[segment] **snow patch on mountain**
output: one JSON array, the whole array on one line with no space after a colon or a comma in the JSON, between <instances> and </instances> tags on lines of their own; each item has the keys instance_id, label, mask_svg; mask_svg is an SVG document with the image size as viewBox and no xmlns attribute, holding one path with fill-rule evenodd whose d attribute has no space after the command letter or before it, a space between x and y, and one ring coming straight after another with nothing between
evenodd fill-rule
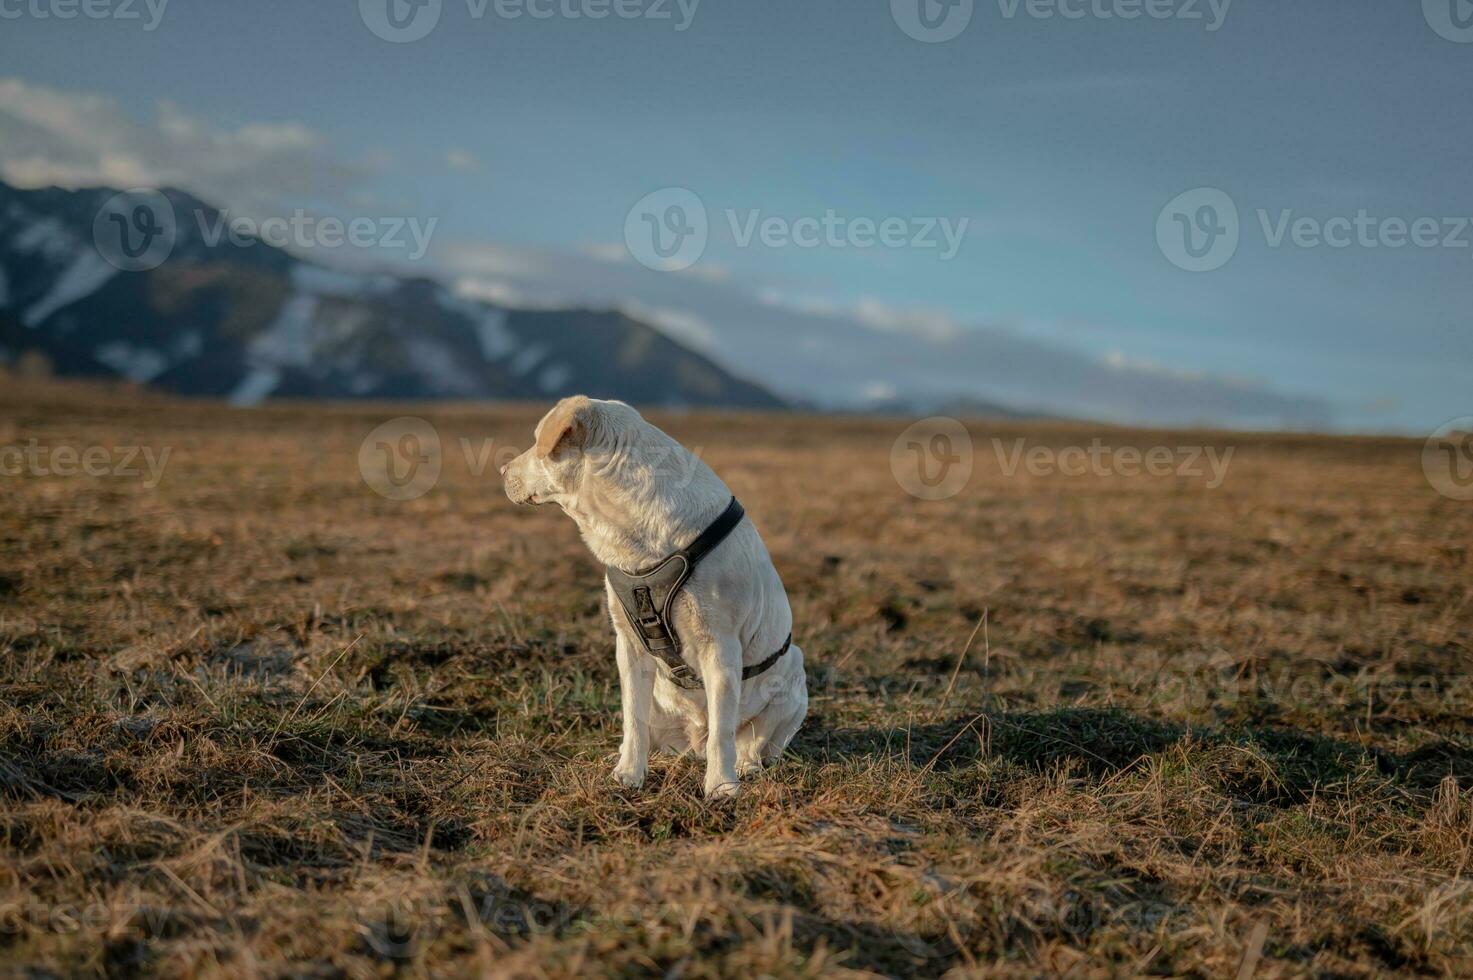
<instances>
[{"instance_id":1,"label":"snow patch on mountain","mask_svg":"<svg viewBox=\"0 0 1473 980\"><path fill-rule=\"evenodd\" d=\"M198 356L203 350L204 343L202 335L199 330L187 330L177 338L172 346L172 353L175 359L181 361L191 359Z\"/></svg>"},{"instance_id":2,"label":"snow patch on mountain","mask_svg":"<svg viewBox=\"0 0 1473 980\"><path fill-rule=\"evenodd\" d=\"M548 348L543 345L534 343L529 345L518 353L508 365L508 369L513 373L519 376L524 376L528 374L546 357L549 352Z\"/></svg>"},{"instance_id":3,"label":"snow patch on mountain","mask_svg":"<svg viewBox=\"0 0 1473 980\"><path fill-rule=\"evenodd\" d=\"M415 369L444 383L450 392L459 396L469 397L474 395L478 387L477 379L469 373L455 356L451 349L419 335L409 335L404 341L409 360Z\"/></svg>"},{"instance_id":4,"label":"snow patch on mountain","mask_svg":"<svg viewBox=\"0 0 1473 980\"><path fill-rule=\"evenodd\" d=\"M12 246L18 251L31 254L38 253L51 260L61 261L74 252L78 244L77 239L65 227L59 219L51 217L38 220L27 226L13 239Z\"/></svg>"},{"instance_id":5,"label":"snow patch on mountain","mask_svg":"<svg viewBox=\"0 0 1473 980\"><path fill-rule=\"evenodd\" d=\"M56 280L51 289L43 298L28 309L21 319L27 327L34 329L55 311L86 297L101 287L119 271L91 249L84 249L76 254L71 263Z\"/></svg>"},{"instance_id":6,"label":"snow patch on mountain","mask_svg":"<svg viewBox=\"0 0 1473 980\"><path fill-rule=\"evenodd\" d=\"M550 394L562 390L573 375L573 371L567 364L553 363L544 368L539 374L538 382L542 390Z\"/></svg>"},{"instance_id":7,"label":"snow patch on mountain","mask_svg":"<svg viewBox=\"0 0 1473 980\"><path fill-rule=\"evenodd\" d=\"M349 390L356 395L365 395L376 387L381 380L378 376L370 372L360 372L353 375L349 381Z\"/></svg>"},{"instance_id":8,"label":"snow patch on mountain","mask_svg":"<svg viewBox=\"0 0 1473 980\"><path fill-rule=\"evenodd\" d=\"M491 310L483 315L476 325L477 335L483 356L489 361L497 361L515 351L518 345L517 339L506 326L507 315L504 310Z\"/></svg>"},{"instance_id":9,"label":"snow patch on mountain","mask_svg":"<svg viewBox=\"0 0 1473 980\"><path fill-rule=\"evenodd\" d=\"M273 367L258 367L250 370L247 374L226 397L230 404L238 406L250 406L258 404L273 392L281 380L281 372Z\"/></svg>"},{"instance_id":10,"label":"snow patch on mountain","mask_svg":"<svg viewBox=\"0 0 1473 980\"><path fill-rule=\"evenodd\" d=\"M270 326L252 339L248 347L251 364L263 366L276 366L309 367L313 360L313 325L318 303L318 297L297 293L288 298Z\"/></svg>"},{"instance_id":11,"label":"snow patch on mountain","mask_svg":"<svg viewBox=\"0 0 1473 980\"><path fill-rule=\"evenodd\" d=\"M434 302L443 310L464 316L474 318L482 308L478 303L471 299L457 295L442 287L434 291Z\"/></svg>"},{"instance_id":12,"label":"snow patch on mountain","mask_svg":"<svg viewBox=\"0 0 1473 980\"><path fill-rule=\"evenodd\" d=\"M129 380L138 383L147 383L167 369L170 360L158 351L122 341L113 341L101 345L93 352L98 361L120 373Z\"/></svg>"},{"instance_id":13,"label":"snow patch on mountain","mask_svg":"<svg viewBox=\"0 0 1473 980\"><path fill-rule=\"evenodd\" d=\"M435 294L435 303L442 309L471 322L483 356L487 362L496 362L508 356L518 348L519 342L513 333L506 327L507 311L496 307L490 307L476 298L455 294L441 287Z\"/></svg>"}]
</instances>

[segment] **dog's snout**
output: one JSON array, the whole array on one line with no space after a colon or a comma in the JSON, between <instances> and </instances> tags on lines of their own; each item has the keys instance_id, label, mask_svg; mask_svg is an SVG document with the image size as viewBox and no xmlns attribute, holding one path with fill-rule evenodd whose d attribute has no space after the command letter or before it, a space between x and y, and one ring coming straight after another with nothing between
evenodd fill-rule
<instances>
[{"instance_id":1,"label":"dog's snout","mask_svg":"<svg viewBox=\"0 0 1473 980\"><path fill-rule=\"evenodd\" d=\"M510 464L500 467L503 478L504 491L508 499L515 504L522 504L528 502L528 494L525 489L520 474L513 472L508 472Z\"/></svg>"},{"instance_id":2,"label":"dog's snout","mask_svg":"<svg viewBox=\"0 0 1473 980\"><path fill-rule=\"evenodd\" d=\"M505 477L507 471L511 464L509 460L508 462L502 464L499 468L499 472L502 477Z\"/></svg>"}]
</instances>

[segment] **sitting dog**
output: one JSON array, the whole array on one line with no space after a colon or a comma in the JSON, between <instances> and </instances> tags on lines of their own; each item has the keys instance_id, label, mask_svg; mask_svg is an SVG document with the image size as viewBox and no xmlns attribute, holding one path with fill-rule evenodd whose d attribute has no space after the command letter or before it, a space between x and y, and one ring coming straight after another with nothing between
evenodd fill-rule
<instances>
[{"instance_id":1,"label":"sitting dog","mask_svg":"<svg viewBox=\"0 0 1473 980\"><path fill-rule=\"evenodd\" d=\"M507 496L514 504L557 504L575 521L589 550L606 568L606 589L622 692L622 742L614 778L635 789L644 783L650 749L705 757L705 796L734 797L740 776L750 775L778 758L806 717L807 693L802 650L791 642L792 615L784 587L758 532L719 477L707 465L625 403L577 396L561 400L537 425L534 446L501 468Z\"/></svg>"}]
</instances>

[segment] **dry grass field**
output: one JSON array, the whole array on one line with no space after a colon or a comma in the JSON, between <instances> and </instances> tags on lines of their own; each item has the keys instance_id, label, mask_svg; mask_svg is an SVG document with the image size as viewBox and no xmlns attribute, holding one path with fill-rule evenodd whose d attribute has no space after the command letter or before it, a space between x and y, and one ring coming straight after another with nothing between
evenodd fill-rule
<instances>
[{"instance_id":1,"label":"dry grass field","mask_svg":"<svg viewBox=\"0 0 1473 980\"><path fill-rule=\"evenodd\" d=\"M608 779L619 736L617 679L597 568L560 512L511 507L501 493L494 452L527 445L538 407L283 406L238 410L135 393L0 379L0 447L33 448L30 461L0 481L0 971L21 976L905 976L1176 975L1222 977L1445 975L1473 972L1473 505L1439 497L1422 476L1419 441L1132 431L1050 423L970 423L976 471L958 496L928 503L903 492L891 470L891 447L906 421L718 415L653 417L723 474L762 531L791 595L813 695L809 719L785 759L724 805L702 800L700 762L656 757L644 790L620 789ZM1233 449L1227 477L1012 472L993 447L1087 447L1097 436L1106 446ZM445 446L439 484L410 502L377 495L359 475L359 445L378 423L408 413L430 419ZM65 448L105 450L109 473L65 476ZM170 453L158 481L129 446Z\"/></svg>"}]
</instances>

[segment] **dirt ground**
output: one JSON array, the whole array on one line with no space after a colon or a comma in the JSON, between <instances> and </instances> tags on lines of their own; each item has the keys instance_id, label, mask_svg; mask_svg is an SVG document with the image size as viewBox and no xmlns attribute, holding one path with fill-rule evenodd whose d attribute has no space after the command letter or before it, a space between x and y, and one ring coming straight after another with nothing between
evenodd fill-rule
<instances>
[{"instance_id":1,"label":"dirt ground","mask_svg":"<svg viewBox=\"0 0 1473 980\"><path fill-rule=\"evenodd\" d=\"M1467 974L1473 970L1473 564L1473 505L1437 494L1421 471L1421 441L1140 431L1062 423L970 422L971 474L955 495L933 502L908 493L906 420L747 415L650 416L710 462L747 506L787 583L809 669L811 715L786 757L724 805L703 801L701 762L657 757L642 791L612 784L620 699L598 568L561 512L511 507L496 475L497 453L526 446L541 406L278 406L241 410L110 389L0 379L0 972L23 976L575 976L1038 975L1343 976ZM428 419L441 443L439 479L414 500L390 500L366 482L359 451L375 426L405 414ZM1122 449L1169 461L1170 473L1139 473ZM1216 483L1205 449L1229 463Z\"/></svg>"}]
</instances>

